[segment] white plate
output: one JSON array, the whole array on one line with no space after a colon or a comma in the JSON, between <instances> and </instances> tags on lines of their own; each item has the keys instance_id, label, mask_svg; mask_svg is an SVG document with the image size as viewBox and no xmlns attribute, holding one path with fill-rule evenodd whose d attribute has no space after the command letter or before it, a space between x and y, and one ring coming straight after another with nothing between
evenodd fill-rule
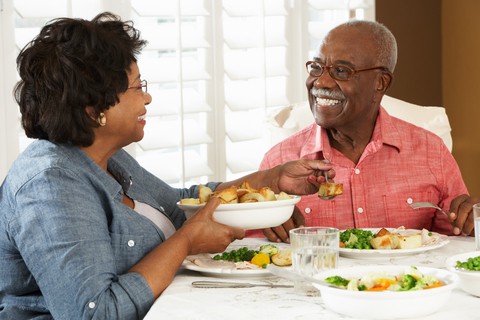
<instances>
[{"instance_id":1,"label":"white plate","mask_svg":"<svg viewBox=\"0 0 480 320\"><path fill-rule=\"evenodd\" d=\"M189 258L188 256L184 261L182 265L185 269L195 271L207 276L220 277L243 278L271 277L275 276L266 269L226 269L210 267L203 267L199 266L188 260ZM227 247L226 251L237 250L244 247L248 247L249 249L258 250L260 245L231 244ZM286 250L289 246L283 243L275 244L279 250ZM210 254L209 256L212 257L218 254Z\"/></svg>"},{"instance_id":2,"label":"white plate","mask_svg":"<svg viewBox=\"0 0 480 320\"><path fill-rule=\"evenodd\" d=\"M432 234L437 236L440 238L438 242L417 248L409 249L395 249L391 250L381 249L360 249L340 248L339 250L340 256L348 258L361 259L373 259L391 257L398 257L417 254L431 250L437 249L444 246L449 243L448 236L442 235L438 233L432 232ZM421 230L412 229L398 230L399 229L386 228L387 230L395 232L399 231L403 234L412 233L421 233ZM359 228L359 229L373 231L371 232L376 233L382 228ZM346 230L342 230L342 232Z\"/></svg>"},{"instance_id":3,"label":"white plate","mask_svg":"<svg viewBox=\"0 0 480 320\"><path fill-rule=\"evenodd\" d=\"M222 204L217 207L214 213L214 219L220 223L231 226L241 228L247 230L268 228L278 226L288 220L292 214L295 204L299 202L301 198L299 196L291 195L291 199L250 203ZM188 218L205 205L192 205L182 204L178 202L177 205L180 209L184 210L187 217Z\"/></svg>"},{"instance_id":4,"label":"white plate","mask_svg":"<svg viewBox=\"0 0 480 320\"><path fill-rule=\"evenodd\" d=\"M250 269L246 270L244 269L240 270L236 269L227 269L217 268L201 267L187 260L185 260L182 265L186 269L198 272L204 275L209 276L217 277L240 278L252 278L274 276L266 269Z\"/></svg>"}]
</instances>

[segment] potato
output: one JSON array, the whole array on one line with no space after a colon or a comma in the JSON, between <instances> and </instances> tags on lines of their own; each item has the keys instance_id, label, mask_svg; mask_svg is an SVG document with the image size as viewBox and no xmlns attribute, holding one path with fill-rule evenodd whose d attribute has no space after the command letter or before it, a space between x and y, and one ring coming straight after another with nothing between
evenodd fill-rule
<instances>
[{"instance_id":1,"label":"potato","mask_svg":"<svg viewBox=\"0 0 480 320\"><path fill-rule=\"evenodd\" d=\"M271 259L272 263L278 266L288 266L292 265L292 259L291 250L289 249L285 249L287 250L280 251L276 254L272 255Z\"/></svg>"}]
</instances>

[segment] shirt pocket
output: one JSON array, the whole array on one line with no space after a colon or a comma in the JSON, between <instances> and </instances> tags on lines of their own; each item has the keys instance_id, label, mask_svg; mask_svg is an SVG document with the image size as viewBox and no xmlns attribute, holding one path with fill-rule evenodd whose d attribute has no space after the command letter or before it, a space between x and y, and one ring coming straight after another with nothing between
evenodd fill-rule
<instances>
[{"instance_id":1,"label":"shirt pocket","mask_svg":"<svg viewBox=\"0 0 480 320\"><path fill-rule=\"evenodd\" d=\"M110 233L112 250L114 255L118 273L123 273L127 271L143 257L146 253L143 246L144 241L143 237L144 236L113 233Z\"/></svg>"},{"instance_id":2,"label":"shirt pocket","mask_svg":"<svg viewBox=\"0 0 480 320\"><path fill-rule=\"evenodd\" d=\"M393 194L383 195L383 203L385 214L385 218L386 226L391 227L398 227L403 226L408 229L416 229L420 230L424 228L431 230L433 223L433 219L435 215L436 209L432 208L426 208L414 209L409 205L416 202L423 202L427 201L437 204L438 200L430 190L425 192L417 192L401 194Z\"/></svg>"}]
</instances>

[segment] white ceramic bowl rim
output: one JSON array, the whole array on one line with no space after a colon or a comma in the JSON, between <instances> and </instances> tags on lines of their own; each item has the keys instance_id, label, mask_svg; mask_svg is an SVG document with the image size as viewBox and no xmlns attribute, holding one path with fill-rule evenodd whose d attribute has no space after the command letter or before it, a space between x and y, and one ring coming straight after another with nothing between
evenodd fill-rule
<instances>
[{"instance_id":1,"label":"white ceramic bowl rim","mask_svg":"<svg viewBox=\"0 0 480 320\"><path fill-rule=\"evenodd\" d=\"M319 273L315 277L323 280L327 277L335 275L339 275L349 279L354 275L360 277L366 273L378 271L379 272L388 272L394 275L406 270L410 267L406 265L385 266L383 265L363 265L365 266L360 266L341 268L329 270ZM376 299L407 298L409 299L415 296L424 296L427 291L423 290L407 291L356 291L327 286L318 286L319 289L337 292L340 294L348 296L361 297ZM417 267L424 275L433 274L443 281L444 285L440 287L429 289L428 293L439 293L451 290L458 285L459 277L453 272L447 270L427 267ZM347 271L348 275L343 274Z\"/></svg>"},{"instance_id":2,"label":"white ceramic bowl rim","mask_svg":"<svg viewBox=\"0 0 480 320\"><path fill-rule=\"evenodd\" d=\"M221 204L214 211L226 211L241 210L258 209L278 207L287 206L298 203L302 197L295 195L289 195L293 198L289 199L271 201L253 202L243 203ZM197 210L206 204L182 204L179 202L177 202L177 206L178 206L183 210Z\"/></svg>"}]
</instances>

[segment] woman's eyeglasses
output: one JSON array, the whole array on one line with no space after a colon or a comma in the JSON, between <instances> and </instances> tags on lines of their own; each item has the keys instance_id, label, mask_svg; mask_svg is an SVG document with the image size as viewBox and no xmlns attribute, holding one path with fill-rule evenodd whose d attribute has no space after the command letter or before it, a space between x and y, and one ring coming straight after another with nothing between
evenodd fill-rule
<instances>
[{"instance_id":1,"label":"woman's eyeglasses","mask_svg":"<svg viewBox=\"0 0 480 320\"><path fill-rule=\"evenodd\" d=\"M140 85L136 86L128 87L127 90L130 89L134 89L141 90L144 92L142 93L147 93L147 84L148 86L147 80L141 80Z\"/></svg>"},{"instance_id":2,"label":"woman's eyeglasses","mask_svg":"<svg viewBox=\"0 0 480 320\"><path fill-rule=\"evenodd\" d=\"M339 65L335 65L327 66L316 61L307 61L306 66L307 72L313 77L321 77L326 70L333 79L341 81L345 81L350 80L353 75L360 72L378 69L381 69L388 72L387 68L382 66L362 69L357 69L357 70L344 66Z\"/></svg>"}]
</instances>

